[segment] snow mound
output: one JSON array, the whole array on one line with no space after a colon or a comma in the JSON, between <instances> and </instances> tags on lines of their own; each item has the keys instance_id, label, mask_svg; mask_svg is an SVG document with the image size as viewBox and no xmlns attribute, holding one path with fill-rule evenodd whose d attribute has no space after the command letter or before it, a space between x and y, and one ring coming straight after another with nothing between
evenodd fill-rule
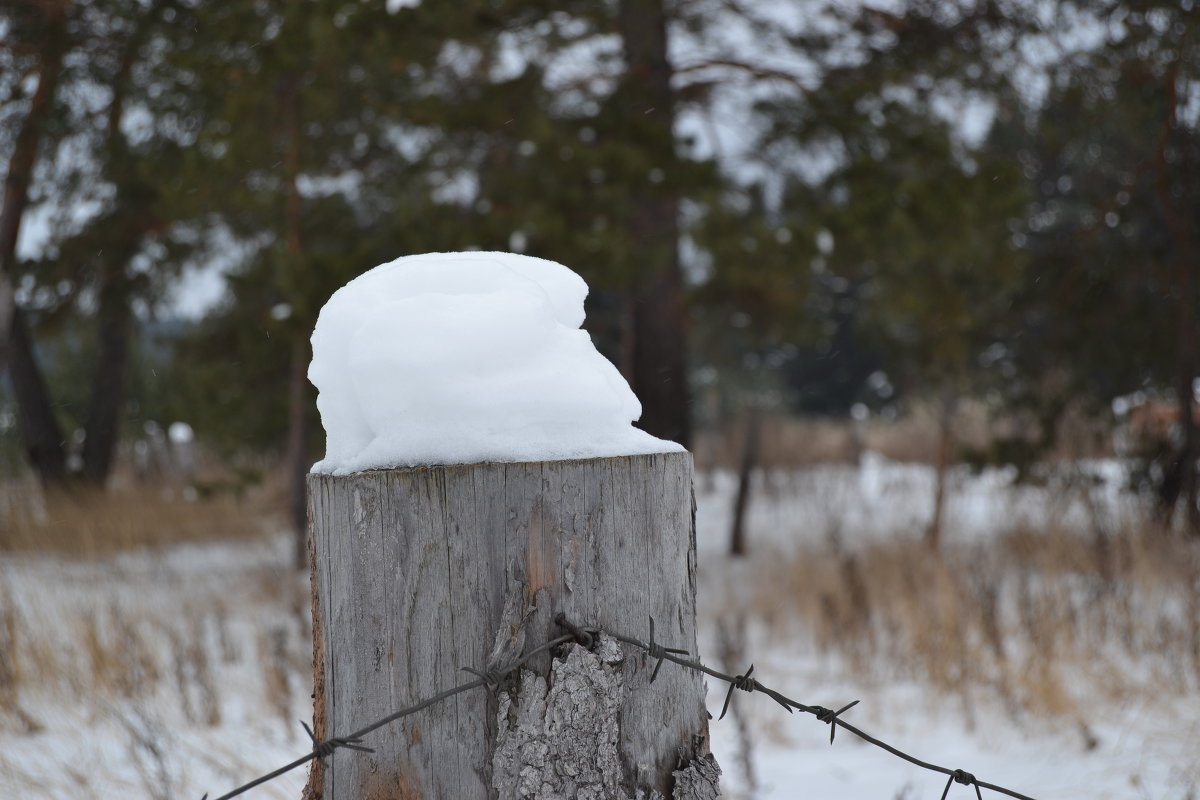
<instances>
[{"instance_id":1,"label":"snow mound","mask_svg":"<svg viewBox=\"0 0 1200 800\"><path fill-rule=\"evenodd\" d=\"M334 293L321 311L312 337L313 358L307 375L319 392L317 403L327 437L326 456L312 471L340 475L359 471L434 464L556 460L681 451L680 445L653 437L631 426L641 413L641 405L617 369L596 350L587 332L579 329L588 285L574 272L555 262L509 253L469 252L406 256L368 271Z\"/></svg>"}]
</instances>

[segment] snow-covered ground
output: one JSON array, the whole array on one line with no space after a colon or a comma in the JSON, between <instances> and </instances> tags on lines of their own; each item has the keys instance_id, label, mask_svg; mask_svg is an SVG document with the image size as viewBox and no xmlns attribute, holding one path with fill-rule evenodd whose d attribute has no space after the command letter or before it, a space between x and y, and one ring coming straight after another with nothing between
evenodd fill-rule
<instances>
[{"instance_id":1,"label":"snow-covered ground","mask_svg":"<svg viewBox=\"0 0 1200 800\"><path fill-rule=\"evenodd\" d=\"M701 650L704 658L729 673L743 672L753 662L756 680L804 703L836 708L860 699L845 719L913 756L1037 798L1195 798L1200 786L1200 690L1195 679L1180 676L1171 691L1114 697L1094 696L1095 687L1081 679L1074 684L1086 714L1053 716L1010 707L984 688L968 697L941 694L911 680L855 677L836 654L815 653L810 638L790 636L754 618L754 605L736 588L754 583L757 565L835 543L846 552L901 538L920 539L932 513L935 475L926 465L897 463L868 452L859 468L836 464L764 476L756 482L749 518L749 560L732 565L726 557L736 478L727 472L697 477L697 518L700 565ZM712 724L713 747L724 769L723 790L727 796L750 798L940 798L947 779L911 765L842 731L830 747L828 727L808 715L788 715L767 697L736 692L733 700L742 720L731 715ZM1015 527L1079 529L1099 525L1112 532L1143 517L1147 508L1125 491L1126 473L1119 463L1108 461L1062 466L1039 487L1014 486L1009 470L951 470L943 535L947 545L984 543ZM743 657L740 663L724 663L717 628L722 617L735 634ZM708 705L718 715L727 688L710 684ZM974 797L974 789L955 784L948 797Z\"/></svg>"},{"instance_id":2,"label":"snow-covered ground","mask_svg":"<svg viewBox=\"0 0 1200 800\"><path fill-rule=\"evenodd\" d=\"M282 538L270 543L181 546L161 554L135 553L101 561L71 562L46 556L6 556L0 564L0 798L164 798L214 796L307 752L309 742L297 721L310 717L310 644L307 638L307 577L290 570L290 541ZM1173 692L1090 697L1086 720L1014 710L984 691L969 699L938 694L918 681L855 677L835 653L814 651L807 636L792 637L737 608L727 589L752 579L755 559L732 565L724 556L734 482L731 475L717 474L697 478L703 659L733 672L754 663L756 679L806 703L837 707L861 699L846 719L914 755L1039 798L1193 798L1200 787L1200 695L1193 678L1181 679ZM946 782L841 732L831 748L826 726L805 715L787 715L765 696L737 693L732 714L712 724L713 741L730 797L938 798ZM748 534L757 557L774 558L835 539L846 549L895 536L920 536L928 516L934 481L927 467L891 463L871 454L860 469L834 465L766 477L757 485ZM1119 494L1120 470L1112 464L1092 464L1089 493L1009 487L1005 472L955 472L947 510L946 540L982 541L1020 521L1044 525L1048 519L1080 523L1134 513ZM306 776L301 769L252 791L249 797L297 798ZM743 663L724 664L717 621L724 617L735 626ZM709 685L709 705L716 717L724 697L724 686ZM949 797L973 797L973 789L955 785Z\"/></svg>"},{"instance_id":3,"label":"snow-covered ground","mask_svg":"<svg viewBox=\"0 0 1200 800\"><path fill-rule=\"evenodd\" d=\"M311 653L306 578L290 570L291 548L285 536L272 543L181 546L160 554L136 553L100 561L66 562L53 557L6 556L0 567L0 609L16 607L2 640L22 656L17 666L17 710L0 701L0 798L180 798L216 795L303 752L308 739L296 720L311 718ZM259 797L297 798L304 781L303 771L283 777L260 790ZM22 716L40 729L29 733Z\"/></svg>"}]
</instances>

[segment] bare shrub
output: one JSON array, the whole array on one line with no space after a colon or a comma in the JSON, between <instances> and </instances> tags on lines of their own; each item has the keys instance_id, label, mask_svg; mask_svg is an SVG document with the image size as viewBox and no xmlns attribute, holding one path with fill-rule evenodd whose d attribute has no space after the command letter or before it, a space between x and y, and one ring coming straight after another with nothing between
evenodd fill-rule
<instances>
[{"instance_id":1,"label":"bare shrub","mask_svg":"<svg viewBox=\"0 0 1200 800\"><path fill-rule=\"evenodd\" d=\"M174 625L164 625L165 633L171 647L174 681L183 714L193 723L214 726L221 722L221 709L209 653L209 646L203 617L195 606L189 605L185 612L188 629L186 635Z\"/></svg>"},{"instance_id":2,"label":"bare shrub","mask_svg":"<svg viewBox=\"0 0 1200 800\"><path fill-rule=\"evenodd\" d=\"M33 734L42 730L42 726L21 706L20 697L23 676L20 660L20 651L22 643L22 627L15 604L6 586L0 592L0 712L16 721L22 731L27 734Z\"/></svg>"},{"instance_id":3,"label":"bare shrub","mask_svg":"<svg viewBox=\"0 0 1200 800\"><path fill-rule=\"evenodd\" d=\"M169 742L168 730L163 724L141 705L134 705L130 711L114 715L129 736L129 751L132 763L136 766L148 796L156 800L171 800L179 795L177 789L179 781L168 756Z\"/></svg>"},{"instance_id":4,"label":"bare shrub","mask_svg":"<svg viewBox=\"0 0 1200 800\"><path fill-rule=\"evenodd\" d=\"M104 617L94 610L87 612L77 621L78 641L88 661L89 670L86 676L76 676L77 681L82 682L81 691L99 690L116 693L126 698L136 698L147 694L160 680L162 673L152 640L143 633L141 622L113 603Z\"/></svg>"},{"instance_id":5,"label":"bare shrub","mask_svg":"<svg viewBox=\"0 0 1200 800\"><path fill-rule=\"evenodd\" d=\"M288 630L286 626L278 625L259 632L258 643L258 660L262 666L265 698L268 705L276 712L285 728L290 731L294 723L290 678L292 669L289 657L288 640Z\"/></svg>"}]
</instances>

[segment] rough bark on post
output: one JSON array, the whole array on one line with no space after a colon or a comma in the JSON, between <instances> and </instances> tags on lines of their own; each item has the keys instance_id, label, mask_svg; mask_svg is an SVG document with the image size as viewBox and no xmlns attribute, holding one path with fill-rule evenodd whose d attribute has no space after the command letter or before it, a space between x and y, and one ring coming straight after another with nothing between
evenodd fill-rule
<instances>
[{"instance_id":1,"label":"rough bark on post","mask_svg":"<svg viewBox=\"0 0 1200 800\"><path fill-rule=\"evenodd\" d=\"M674 453L588 460L464 465L367 472L346 476L311 475L318 736L341 735L472 678L459 668L490 669L562 633L553 620L559 610L577 624L603 626L625 635L648 639L651 616L659 643L695 652L695 547L690 453ZM655 662L642 651L604 637L591 651L569 644L554 656L532 660L492 695L482 689L451 698L374 732L365 740L375 754L339 750L314 774L305 797L344 800L395 798L715 798L717 769L708 752L704 687L698 674L665 664L653 685L648 684Z\"/></svg>"}]
</instances>

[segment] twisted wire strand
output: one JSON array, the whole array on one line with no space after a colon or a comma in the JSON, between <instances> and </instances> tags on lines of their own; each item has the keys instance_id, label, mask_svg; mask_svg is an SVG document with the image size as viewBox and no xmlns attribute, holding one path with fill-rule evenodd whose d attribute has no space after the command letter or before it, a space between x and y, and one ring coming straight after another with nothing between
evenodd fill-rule
<instances>
[{"instance_id":1,"label":"twisted wire strand","mask_svg":"<svg viewBox=\"0 0 1200 800\"><path fill-rule=\"evenodd\" d=\"M570 641L591 650L603 635L646 652L655 662L651 683L656 678L663 663L667 661L726 683L729 687L720 716L725 717L735 689L767 695L790 713L801 711L830 726L830 744L839 728L917 767L947 776L948 780L941 797L945 800L953 783L973 786L978 800L982 800L981 790L985 789L1020 800L1036 800L1031 796L991 783L978 780L972 773L959 769L952 769L919 759L871 735L840 717L859 703L856 699L835 711L820 705L804 704L764 685L752 677L753 664L742 675L731 675L714 669L695 659L684 649L666 647L655 639L654 620L650 619L649 641L645 641L599 626L577 626L560 611L553 619L566 633L532 649L510 664L492 670L462 669L474 675L476 679L443 691L415 704L398 710L349 734L319 741L307 724L301 723L313 741L313 751L274 771L253 780L215 799L228 800L314 760L327 758L339 749L375 752L361 743L364 737L382 727L456 695L480 688L495 693L506 678L534 657Z\"/></svg>"}]
</instances>

